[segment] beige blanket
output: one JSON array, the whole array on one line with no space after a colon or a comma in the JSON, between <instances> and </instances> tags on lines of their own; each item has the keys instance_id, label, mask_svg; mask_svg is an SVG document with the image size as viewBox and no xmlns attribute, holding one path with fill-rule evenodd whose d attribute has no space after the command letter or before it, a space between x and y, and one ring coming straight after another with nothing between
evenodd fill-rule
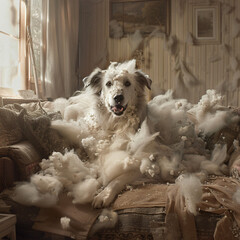
<instances>
[{"instance_id":1,"label":"beige blanket","mask_svg":"<svg viewBox=\"0 0 240 240\"><path fill-rule=\"evenodd\" d=\"M145 208L150 207L166 207L166 240L173 240L182 239L187 240L197 240L197 233L195 224L194 215L188 212L185 206L185 202L179 190L178 185L174 184L169 185L163 184L148 184L144 186L139 186L135 189L122 193L112 205L112 210L116 210L141 207ZM236 179L224 177L218 177L207 184L203 185L203 197L200 203L197 207L199 211L215 213L220 215L225 214L223 218L217 224L214 235L214 240L238 239L233 237L238 235L240 224L240 205L233 200L233 196L240 184ZM87 238L88 233L99 214L100 210L93 209L90 205L73 205L70 198L63 195L60 199L59 204L55 207L51 209L41 210L40 214L34 226L35 229L70 236L74 235L76 239L83 239ZM68 231L62 230L59 219L64 216L71 218L71 229Z\"/></svg>"}]
</instances>

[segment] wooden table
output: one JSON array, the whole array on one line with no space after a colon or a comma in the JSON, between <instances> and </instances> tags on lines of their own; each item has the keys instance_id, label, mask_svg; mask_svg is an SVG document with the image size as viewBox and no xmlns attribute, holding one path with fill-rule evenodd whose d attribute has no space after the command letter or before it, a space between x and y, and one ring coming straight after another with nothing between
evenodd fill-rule
<instances>
[{"instance_id":1,"label":"wooden table","mask_svg":"<svg viewBox=\"0 0 240 240\"><path fill-rule=\"evenodd\" d=\"M16 232L15 230L16 216L12 214L0 214L0 240L4 237L8 236L10 239L11 240L16 240Z\"/></svg>"}]
</instances>

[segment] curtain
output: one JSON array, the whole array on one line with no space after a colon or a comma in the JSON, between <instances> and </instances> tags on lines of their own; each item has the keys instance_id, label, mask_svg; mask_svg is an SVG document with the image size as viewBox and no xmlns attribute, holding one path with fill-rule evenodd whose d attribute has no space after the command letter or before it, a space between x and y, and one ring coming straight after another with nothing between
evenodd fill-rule
<instances>
[{"instance_id":1,"label":"curtain","mask_svg":"<svg viewBox=\"0 0 240 240\"><path fill-rule=\"evenodd\" d=\"M41 69L41 76L43 97L53 98L62 97L70 97L78 87L78 72L79 65L78 61L79 57L78 51L79 45L79 0L43 0L42 25L42 46Z\"/></svg>"}]
</instances>

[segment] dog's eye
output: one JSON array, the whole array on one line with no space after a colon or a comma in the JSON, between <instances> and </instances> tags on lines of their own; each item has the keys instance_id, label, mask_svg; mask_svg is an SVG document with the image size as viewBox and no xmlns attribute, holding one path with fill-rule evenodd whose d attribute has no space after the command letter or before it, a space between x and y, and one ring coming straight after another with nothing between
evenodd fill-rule
<instances>
[{"instance_id":1,"label":"dog's eye","mask_svg":"<svg viewBox=\"0 0 240 240\"><path fill-rule=\"evenodd\" d=\"M110 81L109 80L106 84L107 88L108 87L112 86L112 82Z\"/></svg>"},{"instance_id":2,"label":"dog's eye","mask_svg":"<svg viewBox=\"0 0 240 240\"><path fill-rule=\"evenodd\" d=\"M123 84L127 87L128 87L132 84L128 81L127 81Z\"/></svg>"}]
</instances>

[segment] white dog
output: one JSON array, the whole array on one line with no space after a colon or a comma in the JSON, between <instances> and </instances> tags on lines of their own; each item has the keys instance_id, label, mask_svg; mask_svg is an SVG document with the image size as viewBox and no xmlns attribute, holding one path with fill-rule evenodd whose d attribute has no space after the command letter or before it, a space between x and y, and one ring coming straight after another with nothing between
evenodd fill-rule
<instances>
[{"instance_id":1,"label":"white dog","mask_svg":"<svg viewBox=\"0 0 240 240\"><path fill-rule=\"evenodd\" d=\"M78 95L69 99L70 105L67 106L63 114L66 122L53 122L52 127L56 129L73 144L82 147L87 153L90 162L98 163L100 167L98 182L105 188L93 199L93 207L100 207L109 205L118 193L124 188L126 184L130 183L140 175L139 167L140 163L136 158L136 153L154 139L157 134L151 136L145 123L143 129L145 137L143 142L140 133L135 135L145 118L147 109L145 88L150 89L151 83L151 79L141 71L135 69L135 60L120 64L116 63L112 63L107 70L95 69L91 75L84 79L84 84L85 90ZM134 138L141 139L136 142ZM138 169L136 172L136 163ZM146 139L147 135L150 138Z\"/></svg>"}]
</instances>

